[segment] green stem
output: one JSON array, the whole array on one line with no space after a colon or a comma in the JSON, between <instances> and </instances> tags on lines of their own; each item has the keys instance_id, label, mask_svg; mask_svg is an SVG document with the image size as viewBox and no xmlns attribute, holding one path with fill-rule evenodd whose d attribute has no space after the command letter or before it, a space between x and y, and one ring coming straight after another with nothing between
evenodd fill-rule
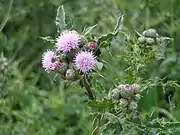
<instances>
[{"instance_id":1,"label":"green stem","mask_svg":"<svg viewBox=\"0 0 180 135\"><path fill-rule=\"evenodd\" d=\"M86 92L86 94L89 98L90 100L94 100L95 98L91 88L91 84L86 75L86 73L83 78L83 81ZM94 116L92 124L92 135L99 135L99 129L98 131L99 127L98 124L99 126L99 121L98 116Z\"/></svg>"},{"instance_id":2,"label":"green stem","mask_svg":"<svg viewBox=\"0 0 180 135\"><path fill-rule=\"evenodd\" d=\"M10 0L7 13L6 13L5 17L0 26L0 33L2 31L9 18L10 13L12 8L13 0Z\"/></svg>"},{"instance_id":3,"label":"green stem","mask_svg":"<svg viewBox=\"0 0 180 135\"><path fill-rule=\"evenodd\" d=\"M83 78L84 84L84 86L86 90L86 95L88 96L90 100L94 100L95 98L91 89L91 84L90 84L86 75L85 74Z\"/></svg>"}]
</instances>

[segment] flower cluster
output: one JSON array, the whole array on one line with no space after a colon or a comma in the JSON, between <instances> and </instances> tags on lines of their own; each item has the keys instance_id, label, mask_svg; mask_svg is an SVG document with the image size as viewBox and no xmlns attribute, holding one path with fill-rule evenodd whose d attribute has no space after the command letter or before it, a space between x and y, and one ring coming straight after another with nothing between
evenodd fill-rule
<instances>
[{"instance_id":1,"label":"flower cluster","mask_svg":"<svg viewBox=\"0 0 180 135\"><path fill-rule=\"evenodd\" d=\"M74 77L76 74L77 73L81 73L86 74L90 71L92 70L96 63L95 51L97 46L98 45L94 42L88 42L87 39L85 41L85 37L77 32L73 30L72 31L66 30L64 31L62 31L56 40L55 48L54 52L53 50L47 50L42 56L42 64L43 68L47 71L55 71L60 73L67 79L74 79Z\"/></svg>"},{"instance_id":2,"label":"flower cluster","mask_svg":"<svg viewBox=\"0 0 180 135\"><path fill-rule=\"evenodd\" d=\"M117 107L121 109L124 112L130 111L128 112L130 112L136 109L138 105L137 104L141 97L140 94L140 86L138 84L134 84L130 85L131 84L121 84L109 92L109 98L115 101L116 101L116 103Z\"/></svg>"},{"instance_id":3,"label":"flower cluster","mask_svg":"<svg viewBox=\"0 0 180 135\"><path fill-rule=\"evenodd\" d=\"M153 51L155 57L157 60L162 59L164 58L164 54L166 46L169 42L171 39L172 41L172 39L168 37L164 37L160 36L159 35L155 29L149 28L151 29L148 29L142 32L142 34L139 34L138 43L139 41L140 46L146 50L148 49L148 53L149 52L152 54Z\"/></svg>"},{"instance_id":4,"label":"flower cluster","mask_svg":"<svg viewBox=\"0 0 180 135\"><path fill-rule=\"evenodd\" d=\"M139 42L142 43L146 43L148 45L152 45L156 43L156 41L160 40L159 39L159 35L156 31L155 29L148 29L147 31L146 29L138 39Z\"/></svg>"}]
</instances>

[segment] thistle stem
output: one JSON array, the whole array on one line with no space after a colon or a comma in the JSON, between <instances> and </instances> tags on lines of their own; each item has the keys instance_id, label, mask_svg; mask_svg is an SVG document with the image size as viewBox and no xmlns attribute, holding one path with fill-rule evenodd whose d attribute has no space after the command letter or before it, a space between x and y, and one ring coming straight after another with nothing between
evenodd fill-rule
<instances>
[{"instance_id":1,"label":"thistle stem","mask_svg":"<svg viewBox=\"0 0 180 135\"><path fill-rule=\"evenodd\" d=\"M86 95L88 96L90 100L94 100L95 98L93 93L91 89L91 85L86 75L85 74L83 78L84 86L86 91ZM97 117L95 116L93 119L92 126L93 130L92 128L92 135L99 135L98 128L99 130L98 124L99 126L98 121L99 121Z\"/></svg>"},{"instance_id":2,"label":"thistle stem","mask_svg":"<svg viewBox=\"0 0 180 135\"><path fill-rule=\"evenodd\" d=\"M91 84L90 84L86 75L85 74L83 78L84 84L84 86L86 90L86 94L89 98L90 100L94 100L95 98L93 93L91 89Z\"/></svg>"}]
</instances>

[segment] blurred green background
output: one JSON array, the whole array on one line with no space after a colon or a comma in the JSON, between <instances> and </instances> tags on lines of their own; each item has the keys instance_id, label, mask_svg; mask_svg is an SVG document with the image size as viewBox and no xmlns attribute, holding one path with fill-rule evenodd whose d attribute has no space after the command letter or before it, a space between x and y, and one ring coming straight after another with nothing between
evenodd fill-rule
<instances>
[{"instance_id":1,"label":"blurred green background","mask_svg":"<svg viewBox=\"0 0 180 135\"><path fill-rule=\"evenodd\" d=\"M14 0L8 21L0 33L0 50L10 63L9 65L0 72L0 135L86 135L90 134L91 128L91 120L88 115L89 110L86 106L87 97L84 94L84 90L75 85L68 89L63 90L63 84L61 79L51 74L47 74L41 67L41 54L48 48L53 48L53 45L43 41L40 37L49 36L56 38L56 30L55 21L57 6L64 5L66 14L76 31L82 32L84 28L95 24L99 24L93 32L94 35L98 36L105 34L113 29L119 14L124 14L124 22L123 29L128 32L134 32L135 30L141 32L145 29L151 27L157 29L158 33L164 36L168 36L174 38L174 43L167 46L166 59L159 62L157 66L153 69L148 69L148 73L143 77L146 79L162 78L166 77L165 82L169 80L180 81L180 58L179 54L180 50L180 1L178 0ZM180 120L180 89L171 87L166 88L164 93L162 86L150 88L148 93L143 93L143 97L140 103L139 109L144 113L149 113L152 107L166 108L176 120ZM115 56L123 53L123 43L121 37L118 38L111 48L112 58L108 52L103 51L102 56L108 63L102 73L105 77L105 79L100 78L100 82L107 91L113 87L113 81L118 79L121 83L126 76L125 69L126 65L122 58ZM7 15L10 0L0 0L0 25ZM160 118L163 114L156 113ZM1 62L0 66L4 66Z\"/></svg>"}]
</instances>

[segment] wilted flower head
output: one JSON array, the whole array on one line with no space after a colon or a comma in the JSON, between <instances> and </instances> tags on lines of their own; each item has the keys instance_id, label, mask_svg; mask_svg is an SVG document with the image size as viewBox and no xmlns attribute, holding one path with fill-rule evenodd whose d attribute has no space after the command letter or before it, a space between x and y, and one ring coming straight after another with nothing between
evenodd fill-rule
<instances>
[{"instance_id":1,"label":"wilted flower head","mask_svg":"<svg viewBox=\"0 0 180 135\"><path fill-rule=\"evenodd\" d=\"M78 48L80 39L80 35L75 31L71 31L65 30L67 31L63 31L57 39L56 47L58 51L61 51L65 53L70 51L72 49Z\"/></svg>"},{"instance_id":2,"label":"wilted flower head","mask_svg":"<svg viewBox=\"0 0 180 135\"><path fill-rule=\"evenodd\" d=\"M81 72L85 73L89 71L94 67L95 63L95 58L92 52L85 51L81 51L83 52L79 52L76 56L75 59L75 63L76 69L80 70Z\"/></svg>"},{"instance_id":3,"label":"wilted flower head","mask_svg":"<svg viewBox=\"0 0 180 135\"><path fill-rule=\"evenodd\" d=\"M59 70L60 66L60 63L58 58L54 51L48 50L42 55L42 63L43 69L44 67L46 71L51 70L51 71L54 70Z\"/></svg>"}]
</instances>

